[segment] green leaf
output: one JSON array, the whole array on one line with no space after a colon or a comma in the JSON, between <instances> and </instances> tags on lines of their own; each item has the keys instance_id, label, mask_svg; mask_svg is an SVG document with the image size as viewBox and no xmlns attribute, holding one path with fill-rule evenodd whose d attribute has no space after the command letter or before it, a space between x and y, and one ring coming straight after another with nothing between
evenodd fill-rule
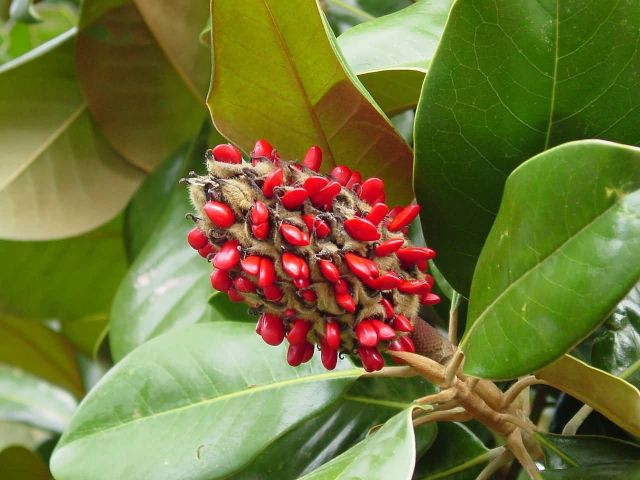
<instances>
[{"instance_id":1,"label":"green leaf","mask_svg":"<svg viewBox=\"0 0 640 480\"><path fill-rule=\"evenodd\" d=\"M372 428L385 422L399 411L410 407L414 399L435 392L435 388L420 377L415 377L410 379L382 378L360 378L327 410L300 424L277 440L244 469L234 474L233 479L269 480L275 478L296 478L311 471L341 454L365 438ZM434 423L425 425L416 431L416 441L420 440L420 447L425 448L435 439L437 429ZM298 452L293 457L289 454L293 451Z\"/></svg>"},{"instance_id":2,"label":"green leaf","mask_svg":"<svg viewBox=\"0 0 640 480\"><path fill-rule=\"evenodd\" d=\"M250 313L250 308L247 304L240 302L235 302L231 301L226 293L222 292L215 292L210 295L208 303L211 307L211 311L207 318L213 321L243 321L255 323L257 322L257 316ZM203 278L202 282L206 283L206 279ZM212 272L208 269L208 273Z\"/></svg>"},{"instance_id":3,"label":"green leaf","mask_svg":"<svg viewBox=\"0 0 640 480\"><path fill-rule=\"evenodd\" d=\"M0 269L0 312L14 317L40 319L58 318L61 322L63 331L85 353L90 356L96 343L106 327L110 305L119 283L126 272L126 261L122 236L122 217L117 217L114 221L81 236L60 240L33 242L0 241L0 257L4 260Z\"/></svg>"},{"instance_id":4,"label":"green leaf","mask_svg":"<svg viewBox=\"0 0 640 480\"><path fill-rule=\"evenodd\" d=\"M9 13L11 18L16 21L29 24L42 22L42 19L34 7L34 0L12 0L11 3Z\"/></svg>"},{"instance_id":5,"label":"green leaf","mask_svg":"<svg viewBox=\"0 0 640 480\"><path fill-rule=\"evenodd\" d=\"M0 451L0 470L3 480L47 480L51 479L47 467L37 454L23 447L17 446L13 446Z\"/></svg>"},{"instance_id":6,"label":"green leaf","mask_svg":"<svg viewBox=\"0 0 640 480\"><path fill-rule=\"evenodd\" d=\"M152 170L181 143L188 140L199 127L204 112L203 102L210 73L209 53L198 41L198 35L208 11L208 1L174 2L163 0L148 1L137 0L132 4L119 1L105 3L101 0L84 1L80 21L82 28L78 36L76 61L77 73L90 110L104 134L119 152L130 161L144 170Z\"/></svg>"},{"instance_id":7,"label":"green leaf","mask_svg":"<svg viewBox=\"0 0 640 480\"><path fill-rule=\"evenodd\" d=\"M340 478L355 480L365 478L377 479L392 478L399 480L411 479L415 458L415 445L412 421L411 407L399 413L389 420L378 430L371 434L364 440L341 455L305 476L301 480L325 479L329 480Z\"/></svg>"},{"instance_id":8,"label":"green leaf","mask_svg":"<svg viewBox=\"0 0 640 480\"><path fill-rule=\"evenodd\" d=\"M8 420L16 422L24 422L37 427L61 433L66 427L76 407L76 401L68 392L44 381L39 378L14 367L10 367L0 364L0 420Z\"/></svg>"},{"instance_id":9,"label":"green leaf","mask_svg":"<svg viewBox=\"0 0 640 480\"><path fill-rule=\"evenodd\" d=\"M211 273L211 266L186 244L186 235L193 224L185 218L185 214L192 210L186 188L182 185L175 184L173 190L168 196L168 204L157 219L155 229L148 237L143 249L137 257L122 281L113 301L111 319L110 345L113 357L116 361L147 340L178 326L188 325L209 319L211 310L207 303L212 290L208 277ZM190 146L186 155L185 164L192 168L203 162L206 135L200 135Z\"/></svg>"},{"instance_id":10,"label":"green leaf","mask_svg":"<svg viewBox=\"0 0 640 480\"><path fill-rule=\"evenodd\" d=\"M622 462L617 464L609 464L560 470L546 470L540 473L543 479L556 480L601 480L605 478L612 480L636 480L640 479L640 462Z\"/></svg>"},{"instance_id":11,"label":"green leaf","mask_svg":"<svg viewBox=\"0 0 640 480\"><path fill-rule=\"evenodd\" d=\"M441 36L453 0L423 0L399 11L355 26L338 37L338 44L350 67L379 105L389 115L417 105L425 74L430 64Z\"/></svg>"},{"instance_id":12,"label":"green leaf","mask_svg":"<svg viewBox=\"0 0 640 480\"><path fill-rule=\"evenodd\" d=\"M438 251L439 267L456 290L467 296L478 256L497 213L505 180L511 171L531 157L553 146L573 140L596 138L636 145L640 142L636 127L640 121L640 95L636 94L640 65L639 32L636 26L640 21L640 3L629 1L614 2L591 0L577 2L516 0L510 1L478 0L456 2L452 8L441 42L430 68L417 113L415 136L416 161L414 185L418 201L423 207L422 217L428 243Z\"/></svg>"},{"instance_id":13,"label":"green leaf","mask_svg":"<svg viewBox=\"0 0 640 480\"><path fill-rule=\"evenodd\" d=\"M539 371L534 375L593 408L604 415L619 426L635 435L640 437L640 391L628 382L589 365L569 355L564 355L563 357Z\"/></svg>"},{"instance_id":14,"label":"green leaf","mask_svg":"<svg viewBox=\"0 0 640 480\"><path fill-rule=\"evenodd\" d=\"M606 437L581 435L582 436L568 436L539 433L536 436L545 454L545 466L549 469L563 469L581 466L587 466L610 463L617 463L634 460L640 460L640 446L632 443Z\"/></svg>"},{"instance_id":15,"label":"green leaf","mask_svg":"<svg viewBox=\"0 0 640 480\"><path fill-rule=\"evenodd\" d=\"M345 164L361 171L364 177L375 176L385 180L388 202L409 202L413 195L407 187L411 172L412 152L385 116L372 102L355 77L348 71L333 42L333 38L315 1L301 2L296 8L296 14L291 16L291 3L286 0L247 0L239 7L236 0L216 0L212 5L214 75L207 102L218 130L248 152L258 138L266 138L278 149L284 158L302 158L309 147L316 144L323 150L325 171L337 164ZM242 16L243 22L237 22L238 15Z\"/></svg>"},{"instance_id":16,"label":"green leaf","mask_svg":"<svg viewBox=\"0 0 640 480\"><path fill-rule=\"evenodd\" d=\"M82 382L72 347L62 336L33 320L21 319L0 314L0 362L22 369L43 379L67 389L80 398L83 394Z\"/></svg>"},{"instance_id":17,"label":"green leaf","mask_svg":"<svg viewBox=\"0 0 640 480\"><path fill-rule=\"evenodd\" d=\"M413 0L323 0L320 4L326 14L329 23L336 34L337 35L359 23L368 21L380 16L387 15L411 5Z\"/></svg>"},{"instance_id":18,"label":"green leaf","mask_svg":"<svg viewBox=\"0 0 640 480\"><path fill-rule=\"evenodd\" d=\"M317 358L295 370L285 363L285 345L275 349L264 344L251 325L235 322L217 322L188 327L162 336L138 348L112 369L87 396L57 446L51 460L51 470L56 478L180 478L184 480L225 478L249 462L275 439L336 400L362 370L351 368L349 362L341 362L337 371L326 372Z\"/></svg>"},{"instance_id":19,"label":"green leaf","mask_svg":"<svg viewBox=\"0 0 640 480\"><path fill-rule=\"evenodd\" d=\"M414 478L425 480L474 480L490 459L489 451L479 439L463 424L450 422L440 422L438 426L438 435L435 442L429 450L417 463Z\"/></svg>"},{"instance_id":20,"label":"green leaf","mask_svg":"<svg viewBox=\"0 0 640 480\"><path fill-rule=\"evenodd\" d=\"M472 286L466 332L460 346L466 356L465 371L471 375L496 379L512 378L532 372L560 357L604 321L618 302L640 278L640 149L594 140L565 144L535 157L516 170L507 181L500 211L480 257Z\"/></svg>"},{"instance_id":21,"label":"green leaf","mask_svg":"<svg viewBox=\"0 0 640 480\"><path fill-rule=\"evenodd\" d=\"M114 217L124 206L143 177L141 172L129 164L112 149L93 125L73 74L73 29L17 60L0 67L0 208L0 238L27 240L60 238L87 232ZM38 108L24 108L26 98Z\"/></svg>"}]
</instances>

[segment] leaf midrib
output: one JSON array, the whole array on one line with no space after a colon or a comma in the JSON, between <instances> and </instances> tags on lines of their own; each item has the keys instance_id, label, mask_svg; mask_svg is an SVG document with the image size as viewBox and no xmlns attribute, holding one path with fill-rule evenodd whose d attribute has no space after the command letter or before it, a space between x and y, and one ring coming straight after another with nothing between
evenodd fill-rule
<instances>
[{"instance_id":1,"label":"leaf midrib","mask_svg":"<svg viewBox=\"0 0 640 480\"><path fill-rule=\"evenodd\" d=\"M352 368L335 372L330 372L289 379L275 383L261 385L232 392L208 399L194 402L150 415L133 419L129 421L118 424L105 429L94 431L85 435L79 435L68 441L63 438L59 446L63 447L75 442L85 440L91 437L108 433L134 424L138 424L146 420L154 419L193 408L198 408L204 405L209 405L235 398L271 390L275 390L289 386L327 380L333 380L343 378L358 378L364 371L358 368Z\"/></svg>"}]
</instances>

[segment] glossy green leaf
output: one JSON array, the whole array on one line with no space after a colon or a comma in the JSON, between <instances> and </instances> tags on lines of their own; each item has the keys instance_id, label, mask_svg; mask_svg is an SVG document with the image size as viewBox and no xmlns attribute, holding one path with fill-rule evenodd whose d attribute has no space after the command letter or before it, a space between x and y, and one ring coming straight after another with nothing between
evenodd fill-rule
<instances>
[{"instance_id":1,"label":"glossy green leaf","mask_svg":"<svg viewBox=\"0 0 640 480\"><path fill-rule=\"evenodd\" d=\"M497 213L505 179L518 165L546 149L573 140L595 138L636 145L640 142L636 127L640 120L640 96L637 91L637 79L640 74L640 51L637 47L640 35L636 26L640 21L640 3L628 0L616 2L593 0L576 1L532 0L463 0L455 3L425 84L416 119L416 160L414 184L418 201L423 206L422 217L428 243L438 251L439 266L454 288L467 296L477 259Z\"/></svg>"},{"instance_id":2,"label":"glossy green leaf","mask_svg":"<svg viewBox=\"0 0 640 480\"><path fill-rule=\"evenodd\" d=\"M378 17L390 14L409 6L413 3L413 0L322 0L320 4L326 14L328 21L336 35L341 33L355 25L374 19Z\"/></svg>"},{"instance_id":3,"label":"glossy green leaf","mask_svg":"<svg viewBox=\"0 0 640 480\"><path fill-rule=\"evenodd\" d=\"M0 239L48 239L65 237L89 231L114 217L124 206L143 177L141 172L129 164L108 145L93 124L73 74L73 30L16 60L0 67L0 207ZM25 99L38 107L25 109Z\"/></svg>"},{"instance_id":4,"label":"glossy green leaf","mask_svg":"<svg viewBox=\"0 0 640 480\"><path fill-rule=\"evenodd\" d=\"M597 410L619 426L635 435L640 437L640 391L628 382L589 365L569 355L564 355L562 358L535 373L537 377L544 380L553 386Z\"/></svg>"},{"instance_id":5,"label":"glossy green leaf","mask_svg":"<svg viewBox=\"0 0 640 480\"><path fill-rule=\"evenodd\" d=\"M254 324L257 322L257 314L250 312L250 308L247 304L240 302L235 302L231 301L226 293L222 292L214 292L209 298L208 302L211 308L210 314L206 317L210 320L215 321L241 321L250 322ZM206 279L201 280L206 284ZM206 272L210 273L211 269Z\"/></svg>"},{"instance_id":6,"label":"glossy green leaf","mask_svg":"<svg viewBox=\"0 0 640 480\"><path fill-rule=\"evenodd\" d=\"M121 283L112 305L110 343L112 356L116 361L147 340L177 326L189 325L209 318L211 310L207 303L212 290L208 277L212 267L187 245L186 234L193 225L184 215L192 210L185 185L175 184L161 215L153 214L156 226L148 237L144 247L131 266ZM203 163L205 147L205 135L194 140L186 153L185 165L195 168Z\"/></svg>"},{"instance_id":7,"label":"glossy green leaf","mask_svg":"<svg viewBox=\"0 0 640 480\"><path fill-rule=\"evenodd\" d=\"M338 163L358 168L364 177L377 176L385 181L389 203L408 202L413 196L407 187L411 172L412 152L384 115L373 103L346 67L333 42L333 38L315 1L302 2L296 5L296 14L291 16L291 3L286 0L245 0L241 6L234 0L216 0L212 5L214 74L208 101L214 123L220 132L248 152L258 138L266 138L278 149L284 158L302 158L309 147L315 144L323 149L324 171ZM238 15L242 16L243 22L237 22Z\"/></svg>"},{"instance_id":8,"label":"glossy green leaf","mask_svg":"<svg viewBox=\"0 0 640 480\"><path fill-rule=\"evenodd\" d=\"M581 466L586 466L610 463L616 463L628 461L640 461L640 446L632 443L606 437L581 435L582 436L568 436L540 433L536 435L545 455L545 466L550 469L562 469Z\"/></svg>"},{"instance_id":9,"label":"glossy green leaf","mask_svg":"<svg viewBox=\"0 0 640 480\"><path fill-rule=\"evenodd\" d=\"M114 221L83 235L62 240L31 242L0 241L0 256L3 260L0 270L0 313L22 318L45 319L58 318L62 324L62 331L89 356L107 324L110 305L119 283L124 275L127 267L122 234L122 218L118 217Z\"/></svg>"},{"instance_id":10,"label":"glossy green leaf","mask_svg":"<svg viewBox=\"0 0 640 480\"><path fill-rule=\"evenodd\" d=\"M86 398L59 442L51 460L52 472L57 479L90 478L95 480L118 478L180 478L184 480L225 478L250 461L275 439L336 400L362 370L351 368L348 361L341 362L337 371L325 372L317 355L311 362L295 369L285 363L285 346L274 348L267 345L255 334L253 326L237 322L217 322L183 328L150 341L133 352L111 370Z\"/></svg>"},{"instance_id":11,"label":"glossy green leaf","mask_svg":"<svg viewBox=\"0 0 640 480\"><path fill-rule=\"evenodd\" d=\"M87 0L83 5L80 21L83 28L78 36L76 62L77 73L90 110L104 134L119 152L134 164L148 171L156 167L181 143L188 140L198 128L204 112L203 102L210 73L208 50L198 43L198 35L208 11L208 0L181 2L136 0L133 4L116 1L106 4L100 0Z\"/></svg>"},{"instance_id":12,"label":"glossy green leaf","mask_svg":"<svg viewBox=\"0 0 640 480\"><path fill-rule=\"evenodd\" d=\"M640 480L640 462L622 462L615 464L609 464L574 468L562 470L548 470L541 472L542 479L557 480L600 480L604 479L613 480Z\"/></svg>"},{"instance_id":13,"label":"glossy green leaf","mask_svg":"<svg viewBox=\"0 0 640 480\"><path fill-rule=\"evenodd\" d=\"M20 369L0 364L0 419L18 422L24 422L36 427L61 433L66 427L76 407L76 401L68 392Z\"/></svg>"},{"instance_id":14,"label":"glossy green leaf","mask_svg":"<svg viewBox=\"0 0 640 480\"><path fill-rule=\"evenodd\" d=\"M453 0L423 0L392 14L371 20L353 27L338 37L338 44L350 67L385 112L392 114L417 105L425 74L430 64L441 36Z\"/></svg>"},{"instance_id":15,"label":"glossy green leaf","mask_svg":"<svg viewBox=\"0 0 640 480\"><path fill-rule=\"evenodd\" d=\"M466 332L460 345L466 356L465 371L474 376L498 379L512 378L532 372L553 361L569 350L605 320L610 312L640 278L640 149L594 140L565 144L535 157L516 170L507 181L500 211L479 260L472 287Z\"/></svg>"},{"instance_id":16,"label":"glossy green leaf","mask_svg":"<svg viewBox=\"0 0 640 480\"><path fill-rule=\"evenodd\" d=\"M310 472L344 452L365 438L371 429L384 423L401 410L410 407L413 400L427 394L435 392L435 388L419 377L409 379L379 378L361 378L335 403L325 411L301 424L277 440L244 469L234 474L233 478L240 480L269 480L275 478L297 478L306 473ZM435 424L428 424L416 430L416 442L421 441L418 450L424 450L435 438L437 429ZM296 451L297 455L291 456L291 451Z\"/></svg>"},{"instance_id":17,"label":"glossy green leaf","mask_svg":"<svg viewBox=\"0 0 640 480\"><path fill-rule=\"evenodd\" d=\"M23 447L17 446L13 446L0 451L0 470L3 480L48 480L51 478L47 467L37 454Z\"/></svg>"},{"instance_id":18,"label":"glossy green leaf","mask_svg":"<svg viewBox=\"0 0 640 480\"><path fill-rule=\"evenodd\" d=\"M305 476L301 480L330 480L341 478L352 480L367 478L393 478L399 480L411 479L415 458L415 448L411 409L407 409L397 414L383 425L380 429L372 433L364 440L341 455Z\"/></svg>"},{"instance_id":19,"label":"glossy green leaf","mask_svg":"<svg viewBox=\"0 0 640 480\"><path fill-rule=\"evenodd\" d=\"M421 457L417 463L414 478L422 480L474 480L490 459L489 451L480 440L463 424L450 422L440 422L438 426L438 435L435 442L426 454Z\"/></svg>"},{"instance_id":20,"label":"glossy green leaf","mask_svg":"<svg viewBox=\"0 0 640 480\"><path fill-rule=\"evenodd\" d=\"M22 369L43 379L67 389L80 398L83 393L83 387L73 349L69 343L60 335L35 321L7 316L0 314L0 362L15 367Z\"/></svg>"}]
</instances>

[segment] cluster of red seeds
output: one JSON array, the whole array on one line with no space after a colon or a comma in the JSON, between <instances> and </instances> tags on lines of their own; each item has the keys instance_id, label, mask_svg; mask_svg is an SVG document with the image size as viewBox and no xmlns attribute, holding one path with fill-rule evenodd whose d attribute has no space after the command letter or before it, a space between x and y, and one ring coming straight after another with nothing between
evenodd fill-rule
<instances>
[{"instance_id":1,"label":"cluster of red seeds","mask_svg":"<svg viewBox=\"0 0 640 480\"><path fill-rule=\"evenodd\" d=\"M251 163L243 162L241 152L233 145L223 144L207 151L207 176L192 175L188 180L196 225L188 234L188 243L213 264L211 283L214 289L226 292L231 300L246 303L261 313L256 330L269 345L279 345L286 337L289 343L287 361L292 367L308 361L319 345L323 366L333 370L340 352L357 353L367 371L380 370L384 363L381 352L389 350L414 352L415 348L410 336L419 304L435 304L441 299L431 292L434 280L427 272L427 262L436 255L432 249L411 246L407 238L408 226L420 212L418 204L390 209L386 204L383 181L377 178L362 180L361 175L345 166L337 166L326 176L318 173L323 154L317 145L309 149L302 163L283 161L267 141L259 140L251 155Z\"/></svg>"}]
</instances>

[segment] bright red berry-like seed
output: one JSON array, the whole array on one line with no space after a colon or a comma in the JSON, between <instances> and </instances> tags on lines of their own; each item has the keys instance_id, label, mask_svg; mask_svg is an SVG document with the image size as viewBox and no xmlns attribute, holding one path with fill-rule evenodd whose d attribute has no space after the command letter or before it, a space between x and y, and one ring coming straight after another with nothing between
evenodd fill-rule
<instances>
[{"instance_id":1,"label":"bright red berry-like seed","mask_svg":"<svg viewBox=\"0 0 640 480\"><path fill-rule=\"evenodd\" d=\"M375 225L365 218L355 217L347 220L343 224L346 231L352 238L362 241L373 241L378 240L382 235Z\"/></svg>"},{"instance_id":2,"label":"bright red berry-like seed","mask_svg":"<svg viewBox=\"0 0 640 480\"><path fill-rule=\"evenodd\" d=\"M302 359L302 363L305 363L309 361L313 356L315 351L314 346L314 345L308 342L306 342L302 345L304 345L304 351Z\"/></svg>"},{"instance_id":3,"label":"bright red berry-like seed","mask_svg":"<svg viewBox=\"0 0 640 480\"><path fill-rule=\"evenodd\" d=\"M267 198L273 197L275 188L281 186L283 182L284 177L283 168L277 168L267 176L263 184L262 189L263 195Z\"/></svg>"},{"instance_id":4,"label":"bright red berry-like seed","mask_svg":"<svg viewBox=\"0 0 640 480\"><path fill-rule=\"evenodd\" d=\"M281 318L272 314L265 313L261 315L262 327L260 332L259 332L265 342L270 345L275 346L279 345L283 340L285 336L285 332L284 325Z\"/></svg>"},{"instance_id":5,"label":"bright red berry-like seed","mask_svg":"<svg viewBox=\"0 0 640 480\"><path fill-rule=\"evenodd\" d=\"M383 297L379 302L382 307L383 307L385 314L385 319L389 320L389 319L393 318L395 314L393 306L387 299Z\"/></svg>"},{"instance_id":6,"label":"bright red berry-like seed","mask_svg":"<svg viewBox=\"0 0 640 480\"><path fill-rule=\"evenodd\" d=\"M374 254L379 257L387 256L395 252L403 246L405 241L403 238L394 239L388 240L378 245L374 250Z\"/></svg>"},{"instance_id":7,"label":"bright red berry-like seed","mask_svg":"<svg viewBox=\"0 0 640 480\"><path fill-rule=\"evenodd\" d=\"M315 232L316 237L321 239L329 235L331 231L329 225L323 220L313 215L309 214L302 215L303 220L310 232Z\"/></svg>"},{"instance_id":8,"label":"bright red berry-like seed","mask_svg":"<svg viewBox=\"0 0 640 480\"><path fill-rule=\"evenodd\" d=\"M366 279L376 277L379 275L379 271L375 262L352 253L345 254L345 259L348 267L354 275L362 279L362 278Z\"/></svg>"},{"instance_id":9,"label":"bright red berry-like seed","mask_svg":"<svg viewBox=\"0 0 640 480\"><path fill-rule=\"evenodd\" d=\"M316 302L317 298L316 293L311 290L308 289L300 291L300 296L308 303L312 303Z\"/></svg>"},{"instance_id":10,"label":"bright red berry-like seed","mask_svg":"<svg viewBox=\"0 0 640 480\"><path fill-rule=\"evenodd\" d=\"M254 276L258 276L260 271L260 265L262 258L256 255L252 255L244 258L241 262L241 267L244 271L250 275Z\"/></svg>"},{"instance_id":11,"label":"bright red berry-like seed","mask_svg":"<svg viewBox=\"0 0 640 480\"><path fill-rule=\"evenodd\" d=\"M340 327L338 323L333 321L327 321L325 324L325 340L328 346L336 351L340 346L341 342L340 331Z\"/></svg>"},{"instance_id":12,"label":"bright red berry-like seed","mask_svg":"<svg viewBox=\"0 0 640 480\"><path fill-rule=\"evenodd\" d=\"M263 223L251 226L251 228L252 232L257 239L263 240L267 238L269 231L269 224L265 222Z\"/></svg>"},{"instance_id":13,"label":"bright red berry-like seed","mask_svg":"<svg viewBox=\"0 0 640 480\"><path fill-rule=\"evenodd\" d=\"M193 249L198 250L206 246L209 242L207 235L203 231L196 227L195 227L189 231L187 237L187 242Z\"/></svg>"},{"instance_id":14,"label":"bright red berry-like seed","mask_svg":"<svg viewBox=\"0 0 640 480\"><path fill-rule=\"evenodd\" d=\"M377 203L372 206L370 211L365 218L373 224L377 226L385 217L389 211L389 207L384 203Z\"/></svg>"},{"instance_id":15,"label":"bright red berry-like seed","mask_svg":"<svg viewBox=\"0 0 640 480\"><path fill-rule=\"evenodd\" d=\"M375 329L373 325L370 321L365 319L360 322L356 327L355 331L355 335L357 339L360 344L366 347L372 347L378 344L378 336Z\"/></svg>"},{"instance_id":16,"label":"bright red berry-like seed","mask_svg":"<svg viewBox=\"0 0 640 480\"><path fill-rule=\"evenodd\" d=\"M321 361L324 367L328 370L332 370L336 367L338 355L337 349L331 348L325 341L321 345Z\"/></svg>"},{"instance_id":17,"label":"bright red berry-like seed","mask_svg":"<svg viewBox=\"0 0 640 480\"><path fill-rule=\"evenodd\" d=\"M225 163L234 164L238 164L242 163L242 155L239 149L233 145L229 144L220 144L213 148L212 151L213 156L216 161Z\"/></svg>"},{"instance_id":18,"label":"bright red berry-like seed","mask_svg":"<svg viewBox=\"0 0 640 480\"><path fill-rule=\"evenodd\" d=\"M338 281L340 277L340 273L337 267L329 260L320 259L319 262L321 272L325 279L332 283L334 283Z\"/></svg>"},{"instance_id":19,"label":"bright red berry-like seed","mask_svg":"<svg viewBox=\"0 0 640 480\"><path fill-rule=\"evenodd\" d=\"M346 185L350 178L351 178L352 172L347 166L341 165L337 166L331 171L330 176L336 180L340 185Z\"/></svg>"},{"instance_id":20,"label":"bright red berry-like seed","mask_svg":"<svg viewBox=\"0 0 640 480\"><path fill-rule=\"evenodd\" d=\"M356 191L357 195L364 201L371 205L385 201L384 188L384 184L382 180L375 177L373 177L368 179L359 186Z\"/></svg>"},{"instance_id":21,"label":"bright red berry-like seed","mask_svg":"<svg viewBox=\"0 0 640 480\"><path fill-rule=\"evenodd\" d=\"M237 303L244 302L244 297L238 292L234 289L232 288L227 291L228 298L233 302Z\"/></svg>"},{"instance_id":22,"label":"bright red berry-like seed","mask_svg":"<svg viewBox=\"0 0 640 480\"><path fill-rule=\"evenodd\" d=\"M401 336L400 339L401 344L405 351L412 353L415 353L415 346L411 338L407 336Z\"/></svg>"},{"instance_id":23,"label":"bright red berry-like seed","mask_svg":"<svg viewBox=\"0 0 640 480\"><path fill-rule=\"evenodd\" d=\"M306 246L310 244L310 240L308 234L304 232L294 225L288 224L283 223L280 227L280 232L285 240L291 245L296 246Z\"/></svg>"},{"instance_id":24,"label":"bright red berry-like seed","mask_svg":"<svg viewBox=\"0 0 640 480\"><path fill-rule=\"evenodd\" d=\"M252 224L257 225L267 222L269 218L269 211L267 207L264 203L260 201L256 201L252 207L250 216Z\"/></svg>"},{"instance_id":25,"label":"bright red berry-like seed","mask_svg":"<svg viewBox=\"0 0 640 480\"><path fill-rule=\"evenodd\" d=\"M212 273L210 278L212 287L217 290L222 292L226 292L232 287L232 282L227 271L218 269L215 269Z\"/></svg>"},{"instance_id":26,"label":"bright red berry-like seed","mask_svg":"<svg viewBox=\"0 0 640 480\"><path fill-rule=\"evenodd\" d=\"M314 350L313 345L306 341L299 344L291 344L288 349L287 356L287 362L292 366L297 366L308 361L312 358Z\"/></svg>"},{"instance_id":27,"label":"bright red berry-like seed","mask_svg":"<svg viewBox=\"0 0 640 480\"><path fill-rule=\"evenodd\" d=\"M361 183L362 179L360 172L354 170L346 185L345 186L346 188L351 189L355 186ZM379 201L384 202L384 198L383 199Z\"/></svg>"},{"instance_id":28,"label":"bright red berry-like seed","mask_svg":"<svg viewBox=\"0 0 640 480\"><path fill-rule=\"evenodd\" d=\"M275 284L271 284L262 288L264 296L268 301L273 302L278 302L283 298L283 293L281 289Z\"/></svg>"},{"instance_id":29,"label":"bright red berry-like seed","mask_svg":"<svg viewBox=\"0 0 640 480\"><path fill-rule=\"evenodd\" d=\"M281 200L284 207L290 210L292 210L300 208L308 197L308 192L303 188L294 188L287 191L282 195Z\"/></svg>"},{"instance_id":30,"label":"bright red berry-like seed","mask_svg":"<svg viewBox=\"0 0 640 480\"><path fill-rule=\"evenodd\" d=\"M428 261L424 260L423 260L416 262L416 267L422 272L426 272L428 269Z\"/></svg>"},{"instance_id":31,"label":"bright red berry-like seed","mask_svg":"<svg viewBox=\"0 0 640 480\"><path fill-rule=\"evenodd\" d=\"M275 267L273 262L270 258L264 257L260 259L260 264L258 278L258 287L264 288L269 286L273 284L276 278L276 274Z\"/></svg>"},{"instance_id":32,"label":"bright red berry-like seed","mask_svg":"<svg viewBox=\"0 0 640 480\"><path fill-rule=\"evenodd\" d=\"M335 299L337 304L346 311L353 314L356 310L356 305L354 300L348 292L343 294L336 294Z\"/></svg>"},{"instance_id":33,"label":"bright red berry-like seed","mask_svg":"<svg viewBox=\"0 0 640 480\"><path fill-rule=\"evenodd\" d=\"M414 204L406 207L397 213L387 226L387 229L392 232L398 231L409 225L416 217L420 211L420 206Z\"/></svg>"},{"instance_id":34,"label":"bright red berry-like seed","mask_svg":"<svg viewBox=\"0 0 640 480\"><path fill-rule=\"evenodd\" d=\"M233 285L236 290L241 293L252 293L256 291L256 285L248 279L241 276L237 276L233 282Z\"/></svg>"},{"instance_id":35,"label":"bright red berry-like seed","mask_svg":"<svg viewBox=\"0 0 640 480\"><path fill-rule=\"evenodd\" d=\"M296 319L293 323L292 327L287 336L289 343L294 344L299 344L305 342L308 333L311 327L310 323L302 319Z\"/></svg>"},{"instance_id":36,"label":"bright red berry-like seed","mask_svg":"<svg viewBox=\"0 0 640 480\"><path fill-rule=\"evenodd\" d=\"M420 297L420 303L424 305L434 305L440 302L441 300L439 296L433 293L427 293Z\"/></svg>"},{"instance_id":37,"label":"bright red berry-like seed","mask_svg":"<svg viewBox=\"0 0 640 480\"><path fill-rule=\"evenodd\" d=\"M427 261L435 258L435 251L429 248L425 247L408 247L400 249L396 253L397 257L399 258L401 262L409 265L414 264L421 261Z\"/></svg>"},{"instance_id":38,"label":"bright red berry-like seed","mask_svg":"<svg viewBox=\"0 0 640 480\"><path fill-rule=\"evenodd\" d=\"M396 337L396 333L394 329L389 325L377 319L373 318L368 320L371 323L377 334L378 339L382 341L387 341L392 339Z\"/></svg>"},{"instance_id":39,"label":"bright red berry-like seed","mask_svg":"<svg viewBox=\"0 0 640 480\"><path fill-rule=\"evenodd\" d=\"M213 262L214 267L224 270L232 270L240 261L239 242L236 240L230 240L225 243L214 257Z\"/></svg>"},{"instance_id":40,"label":"bright red berry-like seed","mask_svg":"<svg viewBox=\"0 0 640 480\"><path fill-rule=\"evenodd\" d=\"M308 193L311 196L315 195L328 185L329 181L326 177L318 176L310 176L303 182L303 187Z\"/></svg>"},{"instance_id":41,"label":"bright red berry-like seed","mask_svg":"<svg viewBox=\"0 0 640 480\"><path fill-rule=\"evenodd\" d=\"M209 243L202 248L198 250L199 255L203 257L204 258L208 258L211 254L215 253L216 249L214 245L213 245Z\"/></svg>"},{"instance_id":42,"label":"bright red berry-like seed","mask_svg":"<svg viewBox=\"0 0 640 480\"><path fill-rule=\"evenodd\" d=\"M311 196L311 201L313 205L324 210L328 210L331 206L334 199L341 191L342 187L338 182L329 182L324 188L317 193Z\"/></svg>"},{"instance_id":43,"label":"bright red berry-like seed","mask_svg":"<svg viewBox=\"0 0 640 480\"><path fill-rule=\"evenodd\" d=\"M319 171L322 161L322 153L321 149L317 146L312 146L307 152L302 162L304 166L314 171Z\"/></svg>"},{"instance_id":44,"label":"bright red berry-like seed","mask_svg":"<svg viewBox=\"0 0 640 480\"><path fill-rule=\"evenodd\" d=\"M263 160L270 160L273 152L273 148L269 142L263 139L257 141L251 154L252 162L253 165L256 165L258 161Z\"/></svg>"},{"instance_id":45,"label":"bright red berry-like seed","mask_svg":"<svg viewBox=\"0 0 640 480\"><path fill-rule=\"evenodd\" d=\"M397 287L400 292L407 294L420 294L430 290L428 284L423 280L408 280L404 281Z\"/></svg>"},{"instance_id":46,"label":"bright red berry-like seed","mask_svg":"<svg viewBox=\"0 0 640 480\"><path fill-rule=\"evenodd\" d=\"M404 332L412 332L414 328L412 323L410 321L405 315L401 314L397 314L394 318L392 323L394 328L399 331Z\"/></svg>"},{"instance_id":47,"label":"bright red berry-like seed","mask_svg":"<svg viewBox=\"0 0 640 480\"><path fill-rule=\"evenodd\" d=\"M363 364L363 366L367 372L371 372L376 371L382 369L384 362L382 357L376 348L368 347L360 347L358 350L358 354Z\"/></svg>"},{"instance_id":48,"label":"bright red berry-like seed","mask_svg":"<svg viewBox=\"0 0 640 480\"><path fill-rule=\"evenodd\" d=\"M377 277L363 280L367 285L374 289L382 291L391 290L399 287L403 283L403 279L395 272L387 272Z\"/></svg>"},{"instance_id":49,"label":"bright red berry-like seed","mask_svg":"<svg viewBox=\"0 0 640 480\"><path fill-rule=\"evenodd\" d=\"M223 203L214 201L209 201L204 205L203 209L209 219L219 228L228 228L236 222L234 211L227 205Z\"/></svg>"}]
</instances>

